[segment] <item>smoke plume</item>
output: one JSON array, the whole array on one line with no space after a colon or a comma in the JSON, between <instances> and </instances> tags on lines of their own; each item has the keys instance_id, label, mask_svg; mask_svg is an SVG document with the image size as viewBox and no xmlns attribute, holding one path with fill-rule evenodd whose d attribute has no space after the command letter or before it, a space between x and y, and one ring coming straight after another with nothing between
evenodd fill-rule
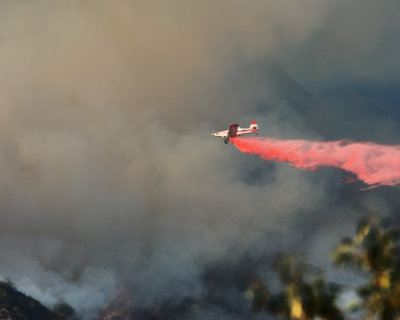
<instances>
[{"instance_id":1,"label":"smoke plume","mask_svg":"<svg viewBox=\"0 0 400 320\"><path fill-rule=\"evenodd\" d=\"M368 142L364 143L360 143L343 140L337 141L321 142L302 140L282 140L270 138L247 138L242 137L231 139L232 143L241 151L245 153L258 155L262 158L282 162L288 162L292 165L300 169L307 170L315 170L321 167L328 166L339 168L351 173L355 174L357 178L373 187L384 185L392 186L400 183L400 146L381 145Z\"/></svg>"},{"instance_id":2,"label":"smoke plume","mask_svg":"<svg viewBox=\"0 0 400 320\"><path fill-rule=\"evenodd\" d=\"M280 248L301 244L318 247L314 252L322 256L330 250L326 234L335 242L357 218L356 210L341 203L345 209L322 216L320 208L328 203L333 211L343 185L328 179L313 179L310 174L287 166L269 165L257 158L251 159L209 138L211 132L225 129L228 122L256 120L268 136L314 138L321 137L316 127L318 112L332 122L330 133L339 131L334 120L346 117L339 109L331 108L328 118L314 97L299 79L311 83L334 83L338 77L341 84L367 70L385 80L397 76L398 52L395 47L399 32L397 11L400 5L396 0L360 1L326 0L256 0L252 1L212 0L101 0L39 1L2 0L0 6L0 277L12 279L19 289L51 306L59 300L64 301L89 318L111 298L121 283L132 286L132 300L135 306L156 305L165 301L201 298L205 291L203 275L211 268L225 261L238 260L245 255L257 258ZM383 195L365 200L372 192L353 191L361 204L391 209ZM363 112L363 123L370 119L374 126L366 133L376 135L390 128L369 112ZM221 318L221 311L208 308L206 318ZM360 103L355 99L346 110L359 110ZM369 177L372 183L396 182ZM389 136L395 140L399 136L395 126ZM315 235L315 240L304 241L304 234ZM346 62L340 73L335 73L342 61ZM319 232L327 219L331 219L325 230Z\"/></svg>"}]
</instances>

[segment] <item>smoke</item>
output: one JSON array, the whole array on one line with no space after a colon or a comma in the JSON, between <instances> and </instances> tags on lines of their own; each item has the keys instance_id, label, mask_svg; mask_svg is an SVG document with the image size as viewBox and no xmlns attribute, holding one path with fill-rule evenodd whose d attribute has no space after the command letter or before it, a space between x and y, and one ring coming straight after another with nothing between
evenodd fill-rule
<instances>
[{"instance_id":1,"label":"smoke","mask_svg":"<svg viewBox=\"0 0 400 320\"><path fill-rule=\"evenodd\" d=\"M365 1L356 0L349 3L343 3L332 8L329 16L318 31L297 46L287 46L279 58L285 65L290 72L300 82L315 90L328 89L335 85L356 82L361 79L384 83L399 82L400 70L396 63L400 42L396 34L400 27L399 21L396 17L398 6L395 0L386 0L378 4L376 1L370 0Z\"/></svg>"},{"instance_id":2,"label":"smoke","mask_svg":"<svg viewBox=\"0 0 400 320\"><path fill-rule=\"evenodd\" d=\"M309 228L315 229L330 217L346 224L356 219L356 211L351 208L339 219L333 214L320 219L321 207L327 203L334 203L341 191L333 178L318 179L293 168L272 165L267 168L257 160L244 158L232 149L209 138L212 130L223 130L229 122L257 120L261 128L276 136L318 136L306 111L311 99L309 94L283 71L289 64L271 71L267 66L275 66L282 54L307 44L327 28L341 22L338 12L347 8L347 1L316 0L292 1L257 0L253 1L120 0L22 1L0 1L0 246L1 250L0 275L15 282L18 288L50 305L59 300L69 303L81 313L93 312L111 297L120 284L131 285L134 306L155 304L187 297L201 298L204 293L203 275L206 269L222 261L239 259L245 254L256 257L265 255L279 247L283 249L302 242ZM327 43L320 49L329 56ZM301 64L301 56L290 61ZM361 13L364 1L357 6Z\"/></svg>"},{"instance_id":3,"label":"smoke","mask_svg":"<svg viewBox=\"0 0 400 320\"><path fill-rule=\"evenodd\" d=\"M305 170L315 170L320 167L329 166L339 168L351 173L355 174L357 178L374 187L384 185L393 186L400 183L400 165L398 161L400 157L400 146L396 146L380 145L372 143L359 143L342 140L340 141L318 142L303 140L281 140L270 138L244 138L240 137L231 139L232 143L242 152L250 154L255 154L267 160L273 160L281 162L287 162L296 167Z\"/></svg>"}]
</instances>

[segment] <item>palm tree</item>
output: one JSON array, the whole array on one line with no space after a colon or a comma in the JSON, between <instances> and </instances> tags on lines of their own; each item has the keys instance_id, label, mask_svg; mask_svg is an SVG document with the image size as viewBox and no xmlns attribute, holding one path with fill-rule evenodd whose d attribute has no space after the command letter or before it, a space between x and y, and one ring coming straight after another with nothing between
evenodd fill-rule
<instances>
[{"instance_id":1,"label":"palm tree","mask_svg":"<svg viewBox=\"0 0 400 320\"><path fill-rule=\"evenodd\" d=\"M356 231L356 235L351 239L346 237L333 253L333 262L339 266L354 268L358 270L363 270L367 276L367 283L359 288L358 292L363 301L363 306L366 311L366 316L370 318L377 317L384 320L400 319L400 268L399 243L400 235L399 230L395 228L385 227L384 223L378 219L364 219L359 224Z\"/></svg>"},{"instance_id":2,"label":"palm tree","mask_svg":"<svg viewBox=\"0 0 400 320\"><path fill-rule=\"evenodd\" d=\"M267 288L258 277L254 277L253 282L250 288L253 294L253 310L258 311L266 311L284 319L299 319L304 320L318 318L333 320L339 320L343 319L342 312L335 306L335 301L340 290L339 286L325 282L322 278L318 277L309 282L306 280L308 275L312 270L310 266L302 262L298 257L290 255L282 255L275 260L274 266L279 275L279 278L283 286L283 291L272 295Z\"/></svg>"}]
</instances>

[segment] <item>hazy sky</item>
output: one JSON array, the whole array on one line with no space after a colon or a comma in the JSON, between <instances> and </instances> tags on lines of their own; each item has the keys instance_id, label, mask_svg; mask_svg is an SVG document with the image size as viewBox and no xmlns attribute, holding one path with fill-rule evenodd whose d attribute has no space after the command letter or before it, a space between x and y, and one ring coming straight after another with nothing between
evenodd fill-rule
<instances>
[{"instance_id":1,"label":"hazy sky","mask_svg":"<svg viewBox=\"0 0 400 320\"><path fill-rule=\"evenodd\" d=\"M201 277L205 267L246 254L259 256L276 248L297 242L309 228L319 228L323 221L333 222L318 229L329 239L321 252L329 253L329 245L354 228L349 222L344 226L331 217L316 218L303 212L315 212L334 200L342 182L327 172L318 174L299 171L286 165L269 165L211 138L210 133L238 120L245 127L248 121L257 120L264 135L321 137L284 98L300 91L279 91L274 83L276 72L266 67L265 77L253 74L254 65L279 66L283 75L310 90L325 89L340 84L362 80L397 83L399 74L399 2L394 0L376 1L313 0L293 1L254 0L184 1L73 0L69 1L10 1L0 3L0 221L2 258L0 262L0 276L11 279L24 291L50 304L61 298L82 312L89 312L105 302L119 285L128 283L134 288L133 299L136 304L160 302L167 298L200 297L203 293ZM389 205L379 195L362 196L364 204L387 214ZM348 207L342 209L343 223L356 220L358 214ZM311 242L310 248L323 247L319 242Z\"/></svg>"}]
</instances>

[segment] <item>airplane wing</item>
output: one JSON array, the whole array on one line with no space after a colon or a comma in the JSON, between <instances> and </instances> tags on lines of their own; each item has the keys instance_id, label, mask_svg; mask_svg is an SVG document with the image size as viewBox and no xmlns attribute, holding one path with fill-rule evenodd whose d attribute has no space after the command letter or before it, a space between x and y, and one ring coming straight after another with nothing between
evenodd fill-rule
<instances>
[{"instance_id":1,"label":"airplane wing","mask_svg":"<svg viewBox=\"0 0 400 320\"><path fill-rule=\"evenodd\" d=\"M237 136L238 129L239 125L237 124L231 124L228 132L228 137L233 137Z\"/></svg>"}]
</instances>

